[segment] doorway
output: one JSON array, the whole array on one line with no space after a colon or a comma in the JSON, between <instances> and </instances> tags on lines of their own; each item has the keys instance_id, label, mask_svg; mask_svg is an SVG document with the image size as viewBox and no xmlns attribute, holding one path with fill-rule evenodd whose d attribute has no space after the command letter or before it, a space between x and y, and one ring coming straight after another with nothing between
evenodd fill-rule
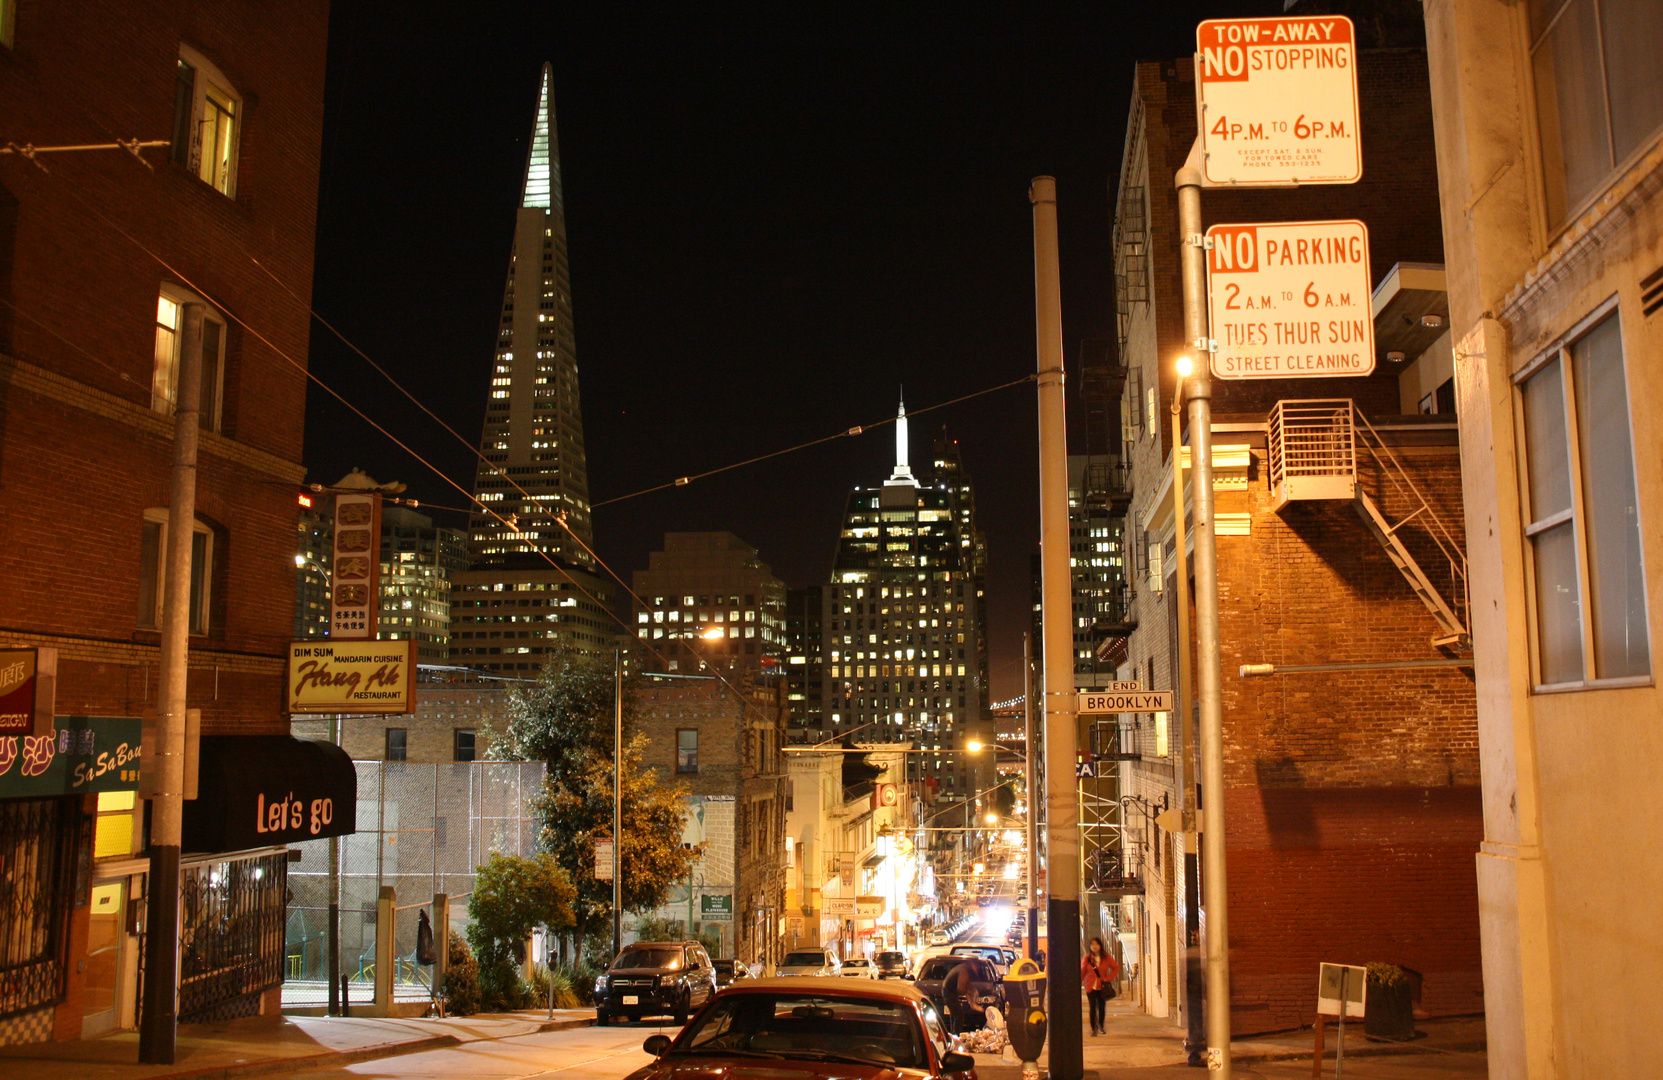
<instances>
[{"instance_id":1,"label":"doorway","mask_svg":"<svg viewBox=\"0 0 1663 1080\"><path fill-rule=\"evenodd\" d=\"M89 1038L123 1027L124 1003L129 999L125 986L128 964L125 956L127 940L125 923L129 878L123 878L96 882L91 890L82 1029L82 1038Z\"/></svg>"}]
</instances>

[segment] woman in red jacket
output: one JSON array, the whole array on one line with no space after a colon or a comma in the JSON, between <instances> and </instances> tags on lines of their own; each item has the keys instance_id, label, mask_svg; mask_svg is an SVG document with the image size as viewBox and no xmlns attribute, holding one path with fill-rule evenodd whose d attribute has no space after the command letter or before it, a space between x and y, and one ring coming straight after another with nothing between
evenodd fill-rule
<instances>
[{"instance_id":1,"label":"woman in red jacket","mask_svg":"<svg viewBox=\"0 0 1663 1080\"><path fill-rule=\"evenodd\" d=\"M1089 1002L1092 1035L1104 1034L1106 1009L1106 1002L1116 994L1113 984L1119 978L1119 967L1113 956L1107 953L1101 938L1095 937L1090 940L1087 953L1081 960L1081 981Z\"/></svg>"}]
</instances>

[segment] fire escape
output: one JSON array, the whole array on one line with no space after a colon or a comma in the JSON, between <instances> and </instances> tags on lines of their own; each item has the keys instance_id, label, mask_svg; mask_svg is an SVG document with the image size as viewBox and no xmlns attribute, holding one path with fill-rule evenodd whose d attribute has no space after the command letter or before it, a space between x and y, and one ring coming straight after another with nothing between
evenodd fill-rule
<instances>
[{"instance_id":1,"label":"fire escape","mask_svg":"<svg viewBox=\"0 0 1663 1080\"><path fill-rule=\"evenodd\" d=\"M1433 618L1439 631L1430 638L1435 647L1466 651L1471 645L1468 623L1467 563L1463 548L1378 433L1349 399L1280 400L1271 412L1268 436L1270 482L1274 509L1279 512L1293 500L1347 500ZM1372 462L1397 499L1413 509L1394 524L1358 481L1359 448ZM1411 553L1399 531L1413 521L1436 548L1443 566L1435 566L1436 582Z\"/></svg>"}]
</instances>

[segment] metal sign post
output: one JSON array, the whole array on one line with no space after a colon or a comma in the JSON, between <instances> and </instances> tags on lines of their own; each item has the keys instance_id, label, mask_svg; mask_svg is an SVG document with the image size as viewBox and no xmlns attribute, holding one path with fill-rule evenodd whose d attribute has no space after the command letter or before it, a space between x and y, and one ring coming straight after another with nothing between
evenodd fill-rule
<instances>
[{"instance_id":1,"label":"metal sign post","mask_svg":"<svg viewBox=\"0 0 1663 1080\"><path fill-rule=\"evenodd\" d=\"M1208 305L1207 257L1210 239L1203 232L1200 199L1202 187L1228 185L1270 187L1317 183L1353 183L1361 177L1354 28L1344 16L1209 20L1198 24L1195 60L1198 136L1187 161L1176 174L1185 343L1197 352L1194 372L1184 384L1189 426L1192 492L1196 658L1195 673L1202 807L1206 817L1200 866L1205 903L1205 1011L1208 1069L1227 1079L1231 1076L1229 967L1218 566L1214 523L1211 400L1212 377L1241 377L1248 372L1220 369ZM1241 294L1226 297L1221 310L1233 316L1247 311ZM1275 303L1291 303L1281 292L1294 291L1293 303L1306 304L1305 291L1282 288L1269 298ZM1363 289L1350 300L1368 304L1366 240ZM1241 348L1257 344L1242 315ZM1263 318L1265 335L1285 333ZM1311 321L1319 317L1308 313L1302 317L1309 338ZM1255 266L1262 263L1254 234ZM1298 265L1298 236L1291 256ZM1372 366L1372 338L1366 352ZM1312 259L1307 237L1306 264Z\"/></svg>"}]
</instances>

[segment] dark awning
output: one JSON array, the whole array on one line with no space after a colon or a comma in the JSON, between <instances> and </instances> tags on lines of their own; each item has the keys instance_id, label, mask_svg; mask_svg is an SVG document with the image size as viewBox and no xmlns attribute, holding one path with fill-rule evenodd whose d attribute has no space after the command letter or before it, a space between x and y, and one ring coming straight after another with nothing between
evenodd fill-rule
<instances>
[{"instance_id":1,"label":"dark awning","mask_svg":"<svg viewBox=\"0 0 1663 1080\"><path fill-rule=\"evenodd\" d=\"M233 852L354 833L356 810L356 772L349 756L335 744L277 735L263 736L203 736L200 741L198 797L184 804L183 852Z\"/></svg>"}]
</instances>

